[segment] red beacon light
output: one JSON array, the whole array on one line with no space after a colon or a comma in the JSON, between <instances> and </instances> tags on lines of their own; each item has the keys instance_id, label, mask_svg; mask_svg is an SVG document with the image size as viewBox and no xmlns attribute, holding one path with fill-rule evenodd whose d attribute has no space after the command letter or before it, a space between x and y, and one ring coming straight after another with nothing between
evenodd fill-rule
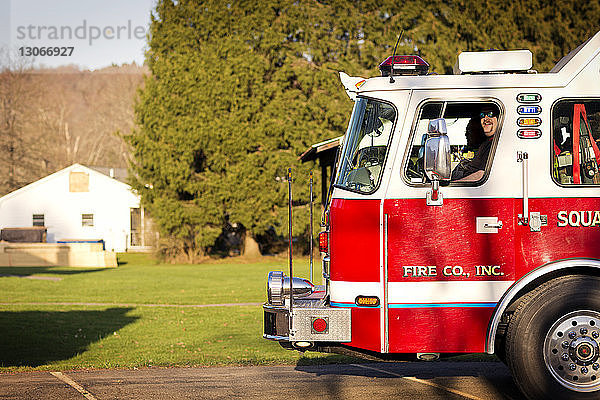
<instances>
[{"instance_id":1,"label":"red beacon light","mask_svg":"<svg viewBox=\"0 0 600 400\"><path fill-rule=\"evenodd\" d=\"M382 77L386 77L389 76L393 65L393 76L406 75L424 75L428 74L429 64L420 57L415 55L398 55L389 57L379 65Z\"/></svg>"},{"instance_id":2,"label":"red beacon light","mask_svg":"<svg viewBox=\"0 0 600 400\"><path fill-rule=\"evenodd\" d=\"M319 248L320 252L324 253L328 253L329 249L329 232L327 231L323 231L319 233Z\"/></svg>"}]
</instances>

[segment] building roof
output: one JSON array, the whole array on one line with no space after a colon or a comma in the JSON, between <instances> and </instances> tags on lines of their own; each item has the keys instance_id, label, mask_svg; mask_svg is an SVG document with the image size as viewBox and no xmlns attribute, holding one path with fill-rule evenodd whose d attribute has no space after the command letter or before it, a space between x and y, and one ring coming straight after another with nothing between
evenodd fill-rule
<instances>
[{"instance_id":1,"label":"building roof","mask_svg":"<svg viewBox=\"0 0 600 400\"><path fill-rule=\"evenodd\" d=\"M72 165L40 179L0 197L0 203L11 198L28 191L46 182L65 174L67 174L73 171L82 171L92 175L100 176L104 179L110 179L110 176L89 167L76 163ZM115 184L120 186L135 193L131 186L115 178L113 180Z\"/></svg>"},{"instance_id":2,"label":"building roof","mask_svg":"<svg viewBox=\"0 0 600 400\"><path fill-rule=\"evenodd\" d=\"M100 166L89 166L89 168L115 179L119 181L127 184L128 174L128 168L119 168Z\"/></svg>"}]
</instances>

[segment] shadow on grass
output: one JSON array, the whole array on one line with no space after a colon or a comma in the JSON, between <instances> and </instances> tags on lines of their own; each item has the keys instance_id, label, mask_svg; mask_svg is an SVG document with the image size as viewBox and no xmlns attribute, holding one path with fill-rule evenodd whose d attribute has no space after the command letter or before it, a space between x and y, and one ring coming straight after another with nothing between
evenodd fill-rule
<instances>
[{"instance_id":1,"label":"shadow on grass","mask_svg":"<svg viewBox=\"0 0 600 400\"><path fill-rule=\"evenodd\" d=\"M117 253L117 265L122 266L130 264L131 265L156 265L162 263L153 253L141 252L126 252L124 253Z\"/></svg>"},{"instance_id":2,"label":"shadow on grass","mask_svg":"<svg viewBox=\"0 0 600 400\"><path fill-rule=\"evenodd\" d=\"M40 274L70 275L86 273L90 273L102 271L106 271L108 268L74 268L64 269L61 267L0 267L0 277L25 277Z\"/></svg>"},{"instance_id":3,"label":"shadow on grass","mask_svg":"<svg viewBox=\"0 0 600 400\"><path fill-rule=\"evenodd\" d=\"M73 357L87 350L89 345L136 321L138 317L126 316L134 308L110 308L105 310L49 311L40 311L0 312L0 366L4 367L15 366L27 366L34 367L47 364L54 361L65 360Z\"/></svg>"}]
</instances>

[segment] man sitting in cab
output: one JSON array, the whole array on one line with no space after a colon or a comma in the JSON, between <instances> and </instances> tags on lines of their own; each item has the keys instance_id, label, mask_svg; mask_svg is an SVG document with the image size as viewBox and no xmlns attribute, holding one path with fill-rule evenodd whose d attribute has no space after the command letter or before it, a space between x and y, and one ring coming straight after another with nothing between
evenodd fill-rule
<instances>
[{"instance_id":1,"label":"man sitting in cab","mask_svg":"<svg viewBox=\"0 0 600 400\"><path fill-rule=\"evenodd\" d=\"M498 127L498 122L499 110L494 106L490 105L482 108L478 116L473 117L468 125L466 134L468 144L472 147L476 147L475 156L470 160L466 160L460 163L453 171L451 177L452 181L471 182L476 182L483 178L489 155L493 143L493 139Z\"/></svg>"}]
</instances>

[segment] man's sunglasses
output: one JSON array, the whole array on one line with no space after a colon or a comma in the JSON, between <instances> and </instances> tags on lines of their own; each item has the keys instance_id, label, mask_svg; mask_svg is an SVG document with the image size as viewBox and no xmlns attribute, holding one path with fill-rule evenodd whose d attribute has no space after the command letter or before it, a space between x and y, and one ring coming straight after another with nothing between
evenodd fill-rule
<instances>
[{"instance_id":1,"label":"man's sunglasses","mask_svg":"<svg viewBox=\"0 0 600 400\"><path fill-rule=\"evenodd\" d=\"M488 117L490 118L497 117L497 113L494 111L490 111L486 112L480 112L480 119L482 119L487 116Z\"/></svg>"}]
</instances>

